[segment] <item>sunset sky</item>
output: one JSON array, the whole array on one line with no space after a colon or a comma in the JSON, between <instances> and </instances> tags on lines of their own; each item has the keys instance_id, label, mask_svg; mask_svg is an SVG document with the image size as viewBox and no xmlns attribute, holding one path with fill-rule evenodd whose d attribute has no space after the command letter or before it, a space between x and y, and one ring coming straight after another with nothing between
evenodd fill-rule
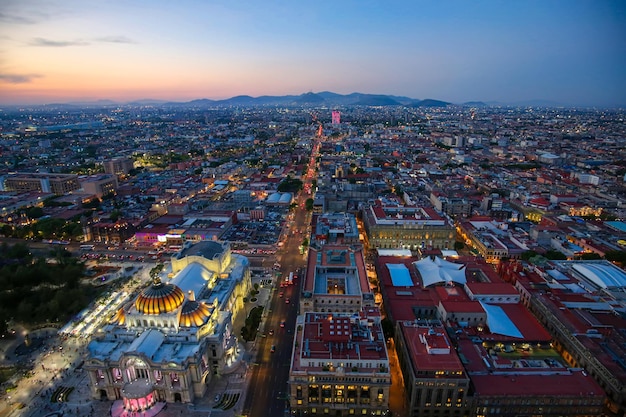
<instances>
[{"instance_id":1,"label":"sunset sky","mask_svg":"<svg viewBox=\"0 0 626 417\"><path fill-rule=\"evenodd\" d=\"M569 105L612 106L626 105L626 1L593 0L403 1L335 0L331 1L143 0L0 0L0 104L32 104L103 99L126 101L137 99L159 99L183 101L200 98L222 99L242 94L254 96L329 91L345 94L353 92L402 95L418 99L433 98L459 103L474 100L510 103L538 99Z\"/></svg>"}]
</instances>

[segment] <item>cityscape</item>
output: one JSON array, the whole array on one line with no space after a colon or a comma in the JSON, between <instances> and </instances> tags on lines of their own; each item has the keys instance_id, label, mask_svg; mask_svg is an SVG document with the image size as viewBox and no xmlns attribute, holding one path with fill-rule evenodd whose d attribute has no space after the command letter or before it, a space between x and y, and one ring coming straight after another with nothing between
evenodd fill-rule
<instances>
[{"instance_id":1,"label":"cityscape","mask_svg":"<svg viewBox=\"0 0 626 417\"><path fill-rule=\"evenodd\" d=\"M193 1L2 0L0 16L0 417L304 417L308 416L455 417L626 417L626 4L616 0L517 2L447 0L443 3L414 0L317 2Z\"/></svg>"},{"instance_id":2,"label":"cityscape","mask_svg":"<svg viewBox=\"0 0 626 417\"><path fill-rule=\"evenodd\" d=\"M1 306L3 382L0 410L3 416L109 415L270 416L337 415L422 416L615 416L624 414L626 253L624 111L567 108L495 107L477 103L456 105L437 100L400 105L335 104L323 94L305 93L288 105L197 102L154 105L6 107L2 113L2 299ZM392 100L363 94L358 100Z\"/></svg>"}]
</instances>

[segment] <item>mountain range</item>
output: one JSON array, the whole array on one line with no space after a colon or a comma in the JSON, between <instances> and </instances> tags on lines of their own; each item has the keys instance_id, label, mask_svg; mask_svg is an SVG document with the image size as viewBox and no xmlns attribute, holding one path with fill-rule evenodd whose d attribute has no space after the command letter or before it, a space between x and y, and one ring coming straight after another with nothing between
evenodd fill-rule
<instances>
[{"instance_id":1,"label":"mountain range","mask_svg":"<svg viewBox=\"0 0 626 417\"><path fill-rule=\"evenodd\" d=\"M191 106L198 107L229 106L283 106L302 105L355 106L400 106L423 107L444 107L453 103L432 99L420 100L402 96L353 93L345 95L326 91L317 93L309 92L300 95L266 96L253 97L246 95L237 96L221 100L199 99L186 102L170 102L154 100L139 100L128 103L138 105L157 104L171 106Z\"/></svg>"},{"instance_id":2,"label":"mountain range","mask_svg":"<svg viewBox=\"0 0 626 417\"><path fill-rule=\"evenodd\" d=\"M433 99L417 99L404 96L372 94L368 94L355 92L350 94L342 94L326 91L315 93L309 92L298 95L271 96L267 95L255 97L247 95L242 95L220 100L215 100L203 98L189 101L172 101L153 99L136 100L128 102L118 102L110 100L80 101L75 101L64 103L52 103L43 106L48 107L104 107L124 105L146 106L148 105L184 108L235 107L276 106L393 106L420 107L437 107L458 106L473 107L502 106L525 107L529 106L538 107L562 107L562 104L545 100L535 100L523 102L507 103L495 102L472 101L461 103L454 103Z\"/></svg>"},{"instance_id":3,"label":"mountain range","mask_svg":"<svg viewBox=\"0 0 626 417\"><path fill-rule=\"evenodd\" d=\"M112 100L76 101L64 103L52 103L41 106L50 107L104 107L124 105L139 106L161 106L185 108L235 107L274 106L394 106L421 107L445 107L451 105L467 105L473 107L488 106L488 104L478 101L458 104L434 99L427 99L421 100L403 96L358 93L358 92L345 95L327 91L317 93L309 92L298 95L271 96L267 95L255 97L247 95L242 95L220 100L214 100L205 98L188 101L171 101L155 99L144 99L127 102L117 102Z\"/></svg>"}]
</instances>

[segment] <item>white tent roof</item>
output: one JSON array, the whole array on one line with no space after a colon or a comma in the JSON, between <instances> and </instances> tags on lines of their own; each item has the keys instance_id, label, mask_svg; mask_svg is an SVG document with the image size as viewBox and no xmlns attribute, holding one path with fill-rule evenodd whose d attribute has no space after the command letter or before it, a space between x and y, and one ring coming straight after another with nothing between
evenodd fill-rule
<instances>
[{"instance_id":1,"label":"white tent roof","mask_svg":"<svg viewBox=\"0 0 626 417\"><path fill-rule=\"evenodd\" d=\"M487 314L487 325L492 333L519 338L523 338L522 334L500 306L483 303L481 301L481 305Z\"/></svg>"},{"instance_id":2,"label":"white tent roof","mask_svg":"<svg viewBox=\"0 0 626 417\"><path fill-rule=\"evenodd\" d=\"M422 277L424 288L437 283L454 282L461 284L466 284L465 269L465 265L450 262L437 257L433 258L427 257L413 263Z\"/></svg>"},{"instance_id":3,"label":"white tent roof","mask_svg":"<svg viewBox=\"0 0 626 417\"><path fill-rule=\"evenodd\" d=\"M408 268L403 264L393 264L387 263L386 265L389 270L391 277L393 285L397 287L408 287L413 285Z\"/></svg>"}]
</instances>

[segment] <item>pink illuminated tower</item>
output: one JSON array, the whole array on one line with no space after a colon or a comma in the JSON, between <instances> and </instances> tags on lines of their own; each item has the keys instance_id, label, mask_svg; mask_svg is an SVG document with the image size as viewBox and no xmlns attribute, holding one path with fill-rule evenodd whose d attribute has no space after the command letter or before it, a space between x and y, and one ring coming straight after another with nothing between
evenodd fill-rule
<instances>
[{"instance_id":1,"label":"pink illuminated tower","mask_svg":"<svg viewBox=\"0 0 626 417\"><path fill-rule=\"evenodd\" d=\"M332 113L332 124L340 124L340 111L336 110L333 110Z\"/></svg>"}]
</instances>

